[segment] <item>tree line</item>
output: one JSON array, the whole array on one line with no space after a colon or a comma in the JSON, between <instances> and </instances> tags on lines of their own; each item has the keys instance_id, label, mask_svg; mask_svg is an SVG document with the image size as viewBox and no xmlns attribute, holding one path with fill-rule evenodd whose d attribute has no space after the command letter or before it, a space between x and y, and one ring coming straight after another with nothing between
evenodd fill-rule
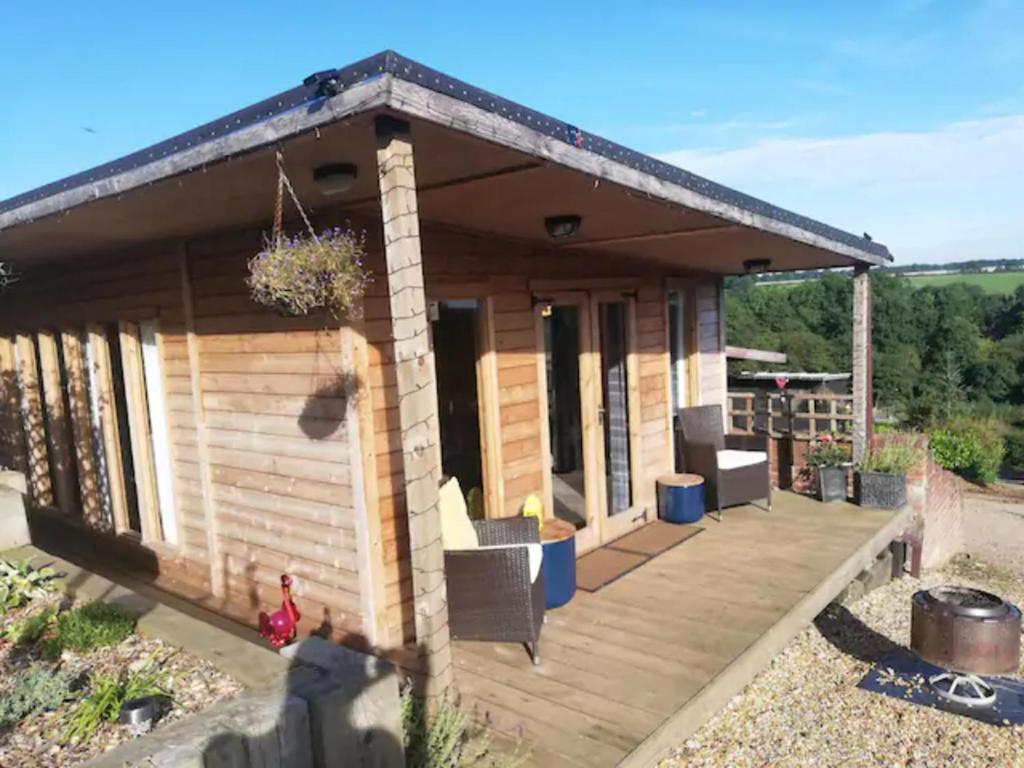
<instances>
[{"instance_id":1,"label":"tree line","mask_svg":"<svg viewBox=\"0 0 1024 768\"><path fill-rule=\"evenodd\" d=\"M872 273L874 378L875 409L912 428L927 428L965 415L995 417L1007 425L1018 424L1024 411L1024 285L1009 295L988 294L979 287L965 284L914 287L908 279L894 274ZM732 278L726 283L727 335L730 344L785 352L788 356L787 370L831 372L851 370L852 279L845 275L826 273L820 279L784 286L757 286L752 277ZM735 361L729 365L747 370L757 365L747 361Z\"/></svg>"}]
</instances>

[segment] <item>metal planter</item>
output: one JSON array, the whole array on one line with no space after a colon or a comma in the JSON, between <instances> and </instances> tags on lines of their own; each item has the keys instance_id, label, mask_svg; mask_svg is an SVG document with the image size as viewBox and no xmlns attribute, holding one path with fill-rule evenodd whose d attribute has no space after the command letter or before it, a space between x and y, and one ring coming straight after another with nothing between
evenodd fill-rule
<instances>
[{"instance_id":1,"label":"metal planter","mask_svg":"<svg viewBox=\"0 0 1024 768\"><path fill-rule=\"evenodd\" d=\"M905 505L907 500L906 479L905 474L890 474L886 473L858 471L855 475L854 482L854 494L855 502L861 506L888 509L898 509Z\"/></svg>"},{"instance_id":2,"label":"metal planter","mask_svg":"<svg viewBox=\"0 0 1024 768\"><path fill-rule=\"evenodd\" d=\"M817 498L822 502L843 501L847 499L847 467L816 467Z\"/></svg>"}]
</instances>

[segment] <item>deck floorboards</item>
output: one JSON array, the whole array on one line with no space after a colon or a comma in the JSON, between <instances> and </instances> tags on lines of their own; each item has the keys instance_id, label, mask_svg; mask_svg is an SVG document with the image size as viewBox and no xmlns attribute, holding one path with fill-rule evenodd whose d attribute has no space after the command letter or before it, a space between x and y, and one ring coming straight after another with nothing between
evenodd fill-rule
<instances>
[{"instance_id":1,"label":"deck floorboards","mask_svg":"<svg viewBox=\"0 0 1024 768\"><path fill-rule=\"evenodd\" d=\"M541 664L533 667L524 647L506 644L455 642L455 679L463 709L494 731L501 745L521 743L536 766L651 765L682 741L741 688L847 584L908 523L909 512L866 509L839 502L827 505L789 493L778 493L771 514L752 506L727 510L724 522L703 520L704 532L659 556L595 594L580 591L568 605L550 612L541 637Z\"/></svg>"}]
</instances>

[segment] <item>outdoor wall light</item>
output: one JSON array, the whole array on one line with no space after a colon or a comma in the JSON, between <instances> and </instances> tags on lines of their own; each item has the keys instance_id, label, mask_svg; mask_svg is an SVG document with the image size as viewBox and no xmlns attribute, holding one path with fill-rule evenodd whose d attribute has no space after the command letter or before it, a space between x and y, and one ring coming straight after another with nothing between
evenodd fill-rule
<instances>
[{"instance_id":1,"label":"outdoor wall light","mask_svg":"<svg viewBox=\"0 0 1024 768\"><path fill-rule=\"evenodd\" d=\"M770 259L762 258L760 259L751 259L743 262L743 267L746 274L760 274L767 271L771 263Z\"/></svg>"},{"instance_id":2,"label":"outdoor wall light","mask_svg":"<svg viewBox=\"0 0 1024 768\"><path fill-rule=\"evenodd\" d=\"M348 191L353 187L358 173L357 165L343 163L332 163L319 166L313 170L313 180L320 192L326 195L333 195Z\"/></svg>"},{"instance_id":3,"label":"outdoor wall light","mask_svg":"<svg viewBox=\"0 0 1024 768\"><path fill-rule=\"evenodd\" d=\"M545 218L544 222L545 228L549 236L554 239L562 239L571 237L577 234L581 225L581 216L577 215L559 215Z\"/></svg>"}]
</instances>

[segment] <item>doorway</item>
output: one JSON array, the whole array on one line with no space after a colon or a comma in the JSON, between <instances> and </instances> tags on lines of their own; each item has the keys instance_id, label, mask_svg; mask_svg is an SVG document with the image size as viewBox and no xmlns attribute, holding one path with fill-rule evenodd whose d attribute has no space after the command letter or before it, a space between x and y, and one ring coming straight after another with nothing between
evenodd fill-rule
<instances>
[{"instance_id":1,"label":"doorway","mask_svg":"<svg viewBox=\"0 0 1024 768\"><path fill-rule=\"evenodd\" d=\"M638 403L634 390L636 380L632 323L635 311L633 300L618 293L561 292L537 299L547 406L547 480L550 514L575 526L578 551L585 551L617 537L645 520L642 509L638 517L634 500L635 422Z\"/></svg>"},{"instance_id":2,"label":"doorway","mask_svg":"<svg viewBox=\"0 0 1024 768\"><path fill-rule=\"evenodd\" d=\"M478 361L480 317L480 306L477 300L438 301L433 307L431 326L436 372L442 471L446 478L457 477L473 518L484 517L484 490L479 399Z\"/></svg>"}]
</instances>

